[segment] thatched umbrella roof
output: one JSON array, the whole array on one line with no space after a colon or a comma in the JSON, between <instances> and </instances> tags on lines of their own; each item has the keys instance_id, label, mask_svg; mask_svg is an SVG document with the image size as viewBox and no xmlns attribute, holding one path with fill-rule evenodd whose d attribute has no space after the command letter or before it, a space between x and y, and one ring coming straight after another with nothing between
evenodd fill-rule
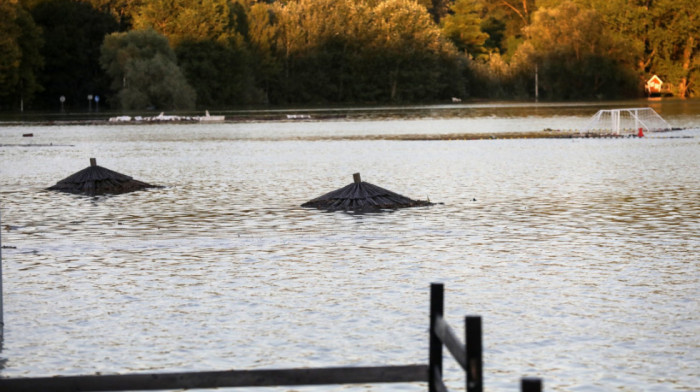
<instances>
[{"instance_id":1,"label":"thatched umbrella roof","mask_svg":"<svg viewBox=\"0 0 700 392\"><path fill-rule=\"evenodd\" d=\"M361 181L359 172L353 175L354 182L346 186L318 197L303 204L300 206L328 210L371 211L385 209L392 209L432 205L431 201L414 200L372 184Z\"/></svg>"},{"instance_id":2,"label":"thatched umbrella roof","mask_svg":"<svg viewBox=\"0 0 700 392\"><path fill-rule=\"evenodd\" d=\"M158 186L136 180L131 177L96 165L96 158L90 158L90 166L60 181L47 189L77 194L85 194L90 196L108 194L120 194Z\"/></svg>"}]
</instances>

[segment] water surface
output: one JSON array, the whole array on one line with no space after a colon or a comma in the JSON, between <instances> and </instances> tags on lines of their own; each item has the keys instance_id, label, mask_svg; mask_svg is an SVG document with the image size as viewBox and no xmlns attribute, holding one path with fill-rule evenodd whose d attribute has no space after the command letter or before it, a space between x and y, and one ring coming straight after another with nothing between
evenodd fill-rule
<instances>
[{"instance_id":1,"label":"water surface","mask_svg":"<svg viewBox=\"0 0 700 392\"><path fill-rule=\"evenodd\" d=\"M5 333L0 374L7 377L192 370L209 370L426 363L430 282L446 283L446 318L460 331L464 314L483 316L486 387L491 390L517 390L520 376L542 376L549 391L621 390L691 391L700 386L700 300L700 132L697 128L643 139L428 141L296 141L292 136L395 132L470 127L475 120L496 128L488 118L416 119L137 126L0 127L0 203L3 251ZM360 172L364 180L408 196L444 204L377 214L328 213L300 208L301 203L351 182L353 172ZM100 165L164 187L119 196L85 197L42 190L88 165L88 157L96 157ZM312 390L425 390L425 384L409 384L308 388ZM448 359L446 376L455 391L463 387L463 376ZM540 127L548 118L518 118L523 128ZM30 142L48 147L18 147L28 129L36 135ZM589 117L573 115L572 123Z\"/></svg>"}]
</instances>

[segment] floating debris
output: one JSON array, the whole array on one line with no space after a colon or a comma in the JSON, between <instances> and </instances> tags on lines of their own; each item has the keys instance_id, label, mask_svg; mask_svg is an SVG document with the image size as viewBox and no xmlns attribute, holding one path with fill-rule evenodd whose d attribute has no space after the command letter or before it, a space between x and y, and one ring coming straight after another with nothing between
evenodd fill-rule
<instances>
[{"instance_id":1,"label":"floating debris","mask_svg":"<svg viewBox=\"0 0 700 392\"><path fill-rule=\"evenodd\" d=\"M209 123L214 122L225 122L225 116L221 115L211 116L207 109L205 112L205 116L188 116L166 115L162 111L159 115L148 117L136 116L132 117L127 115L108 118L110 123L129 123L133 122L142 123L152 123L175 122L205 122Z\"/></svg>"},{"instance_id":2,"label":"floating debris","mask_svg":"<svg viewBox=\"0 0 700 392\"><path fill-rule=\"evenodd\" d=\"M341 210L361 212L366 211L376 211L386 209L393 209L434 205L430 201L414 200L372 184L361 181L360 173L353 174L354 182L342 188L328 193L307 202L300 206L332 211Z\"/></svg>"},{"instance_id":3,"label":"floating debris","mask_svg":"<svg viewBox=\"0 0 700 392\"><path fill-rule=\"evenodd\" d=\"M96 165L96 158L90 158L90 166L60 181L46 190L58 191L76 194L83 194L93 196L107 194L121 194L148 188L157 188L158 186L136 180L129 176Z\"/></svg>"}]
</instances>

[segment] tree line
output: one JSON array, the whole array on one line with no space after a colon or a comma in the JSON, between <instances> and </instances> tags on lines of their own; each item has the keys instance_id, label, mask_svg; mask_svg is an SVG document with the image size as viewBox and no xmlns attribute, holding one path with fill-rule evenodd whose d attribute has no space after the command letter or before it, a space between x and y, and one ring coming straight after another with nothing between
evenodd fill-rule
<instances>
[{"instance_id":1,"label":"tree line","mask_svg":"<svg viewBox=\"0 0 700 392\"><path fill-rule=\"evenodd\" d=\"M89 108L88 97L100 96L102 105L121 110L219 108L253 105L388 103L438 102L455 98L533 99L536 77L540 100L616 99L642 96L646 79L657 73L672 93L682 98L700 96L700 17L694 0L269 0L4 0L0 3L0 109L10 111L56 109L62 96L68 109Z\"/></svg>"}]
</instances>

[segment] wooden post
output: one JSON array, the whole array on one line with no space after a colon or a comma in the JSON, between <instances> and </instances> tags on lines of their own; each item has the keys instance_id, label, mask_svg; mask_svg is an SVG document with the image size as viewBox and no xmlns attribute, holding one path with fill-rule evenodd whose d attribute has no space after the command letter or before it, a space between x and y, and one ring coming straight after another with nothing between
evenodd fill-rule
<instances>
[{"instance_id":1,"label":"wooden post","mask_svg":"<svg viewBox=\"0 0 700 392\"><path fill-rule=\"evenodd\" d=\"M361 182L360 173L354 173L353 175L354 183L358 183L359 184Z\"/></svg>"},{"instance_id":2,"label":"wooden post","mask_svg":"<svg viewBox=\"0 0 700 392\"><path fill-rule=\"evenodd\" d=\"M92 167L96 166L96 158L90 158L90 164Z\"/></svg>"},{"instance_id":3,"label":"wooden post","mask_svg":"<svg viewBox=\"0 0 700 392\"><path fill-rule=\"evenodd\" d=\"M436 334L435 327L435 321L438 316L442 317L444 314L444 285L441 283L431 283L430 302L429 357L429 372L428 376L429 386L429 392L436 392L437 388L436 377L442 378L442 342Z\"/></svg>"},{"instance_id":4,"label":"wooden post","mask_svg":"<svg viewBox=\"0 0 700 392\"><path fill-rule=\"evenodd\" d=\"M521 379L521 392L541 392L543 384L542 379L538 378L532 378L526 377Z\"/></svg>"},{"instance_id":5,"label":"wooden post","mask_svg":"<svg viewBox=\"0 0 700 392\"><path fill-rule=\"evenodd\" d=\"M482 350L482 324L480 316L465 316L465 339L467 362L466 390L469 392L483 392L483 373Z\"/></svg>"},{"instance_id":6,"label":"wooden post","mask_svg":"<svg viewBox=\"0 0 700 392\"><path fill-rule=\"evenodd\" d=\"M4 335L4 320L3 297L3 288L2 283L3 279L2 272L2 245L1 234L2 230L1 221L0 217L0 344ZM0 348L1 351L1 345Z\"/></svg>"}]
</instances>

